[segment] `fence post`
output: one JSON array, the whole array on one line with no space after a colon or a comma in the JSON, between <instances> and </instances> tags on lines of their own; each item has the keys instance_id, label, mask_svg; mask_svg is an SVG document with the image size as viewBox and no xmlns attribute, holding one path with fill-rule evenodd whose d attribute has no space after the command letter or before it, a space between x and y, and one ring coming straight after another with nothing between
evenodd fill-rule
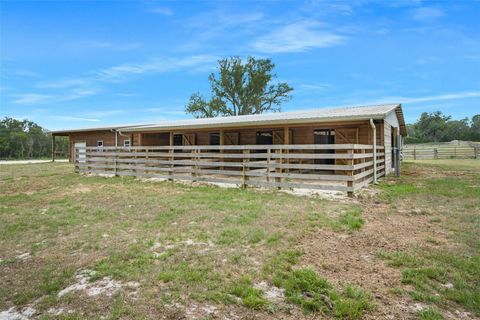
<instances>
[{"instance_id":1,"label":"fence post","mask_svg":"<svg viewBox=\"0 0 480 320\"><path fill-rule=\"evenodd\" d=\"M271 155L271 150L269 147L267 150L267 169L266 167L267 172L266 179L269 184L270 181L270 171Z\"/></svg>"},{"instance_id":2,"label":"fence post","mask_svg":"<svg viewBox=\"0 0 480 320\"><path fill-rule=\"evenodd\" d=\"M352 167L354 166L355 162L353 157L354 155L354 149L350 149L349 151L348 149L348 154L351 154L352 156L351 160L349 162ZM351 180L347 181L347 187L353 189L353 182L354 181ZM353 168L347 172L347 175L353 177L354 173L354 169ZM353 191L348 190L347 192L347 196L351 198L354 196Z\"/></svg>"},{"instance_id":3,"label":"fence post","mask_svg":"<svg viewBox=\"0 0 480 320\"><path fill-rule=\"evenodd\" d=\"M74 155L74 159L73 159L75 167L74 165L74 171L75 173L79 173L80 172L79 161L77 159L78 152L78 148L75 148L75 146L73 151Z\"/></svg>"},{"instance_id":4,"label":"fence post","mask_svg":"<svg viewBox=\"0 0 480 320\"><path fill-rule=\"evenodd\" d=\"M169 177L168 181L173 181L173 177L174 163L173 165L174 159L174 150L172 145L170 145L169 149L169 153L170 155L168 159L169 159L170 163L169 168L170 166Z\"/></svg>"},{"instance_id":5,"label":"fence post","mask_svg":"<svg viewBox=\"0 0 480 320\"><path fill-rule=\"evenodd\" d=\"M434 159L438 159L438 149L436 148L434 148Z\"/></svg>"},{"instance_id":6,"label":"fence post","mask_svg":"<svg viewBox=\"0 0 480 320\"><path fill-rule=\"evenodd\" d=\"M242 170L242 189L245 189L247 186L247 161L248 163L247 155L249 152L249 150L245 149L243 149L243 153Z\"/></svg>"},{"instance_id":7,"label":"fence post","mask_svg":"<svg viewBox=\"0 0 480 320\"><path fill-rule=\"evenodd\" d=\"M194 170L193 174L197 179L198 175L198 164L199 158L198 160L197 154L199 150L195 149L192 149L192 151L194 155L193 154L194 166ZM195 179L194 181L196 181Z\"/></svg>"},{"instance_id":8,"label":"fence post","mask_svg":"<svg viewBox=\"0 0 480 320\"><path fill-rule=\"evenodd\" d=\"M169 166L170 170L168 173L169 176L168 181L173 181L174 159L174 135L173 131L170 131L169 134L169 147L168 152L170 155L168 158L170 163Z\"/></svg>"},{"instance_id":9,"label":"fence post","mask_svg":"<svg viewBox=\"0 0 480 320\"><path fill-rule=\"evenodd\" d=\"M117 176L117 161L118 153L117 155L118 151L116 147L114 150L115 155L114 153L114 176Z\"/></svg>"},{"instance_id":10,"label":"fence post","mask_svg":"<svg viewBox=\"0 0 480 320\"><path fill-rule=\"evenodd\" d=\"M478 160L479 156L480 147L476 146L474 146L474 156L476 160L477 158Z\"/></svg>"},{"instance_id":11,"label":"fence post","mask_svg":"<svg viewBox=\"0 0 480 320\"><path fill-rule=\"evenodd\" d=\"M280 157L276 157L275 163L278 165L281 165L282 163L282 158ZM275 172L278 173L282 173L282 168L278 167L279 168L275 168ZM277 149L275 153L281 155L282 155L282 149ZM281 178L276 176L275 181L276 182L280 183L281 182ZM276 187L279 189L281 189L281 187Z\"/></svg>"},{"instance_id":12,"label":"fence post","mask_svg":"<svg viewBox=\"0 0 480 320\"><path fill-rule=\"evenodd\" d=\"M414 150L414 160L416 160L416 148L415 146L413 152Z\"/></svg>"}]
</instances>

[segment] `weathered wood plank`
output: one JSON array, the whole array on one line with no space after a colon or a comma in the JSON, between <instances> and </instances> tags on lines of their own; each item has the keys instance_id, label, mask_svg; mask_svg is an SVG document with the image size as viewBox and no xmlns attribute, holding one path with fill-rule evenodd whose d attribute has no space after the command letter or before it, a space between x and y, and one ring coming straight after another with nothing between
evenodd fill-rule
<instances>
[{"instance_id":1,"label":"weathered wood plank","mask_svg":"<svg viewBox=\"0 0 480 320\"><path fill-rule=\"evenodd\" d=\"M341 191L350 193L368 184L373 173L372 146L356 144L318 145L286 145L248 145L204 146L192 145L188 146L134 147L85 147L85 162L81 163L76 159L75 170L79 172L122 176L151 177L173 180L186 180L237 184L244 187L251 186L286 188L303 188ZM377 158L379 176L385 173L385 154L378 147ZM313 164L314 159L332 159L347 160L348 164ZM333 149L341 152L331 153L314 153L313 150L328 150ZM334 174L322 173L322 170L334 171ZM263 149L267 153L257 153Z\"/></svg>"}]
</instances>

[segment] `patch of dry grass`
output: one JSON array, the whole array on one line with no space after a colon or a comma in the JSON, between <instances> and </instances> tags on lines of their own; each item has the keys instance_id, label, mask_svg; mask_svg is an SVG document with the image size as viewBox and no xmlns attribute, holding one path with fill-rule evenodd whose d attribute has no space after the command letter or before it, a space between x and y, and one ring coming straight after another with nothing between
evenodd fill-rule
<instances>
[{"instance_id":1,"label":"patch of dry grass","mask_svg":"<svg viewBox=\"0 0 480 320\"><path fill-rule=\"evenodd\" d=\"M353 232L363 225L360 207L351 202L335 202L318 198L294 196L283 193L221 188L208 186L189 186L167 182L149 182L126 178L87 177L74 174L70 164L45 164L0 166L0 253L0 311L14 306L19 310L28 306L49 317L55 317L52 310L62 309L63 317L86 317L101 315L112 317L154 318L160 314L173 317L194 314L208 316L212 308L244 315L250 307L262 313L292 312L292 307L302 314L301 309L289 304L281 306L266 300L261 289L255 289L254 284L264 280L271 284L277 270L268 270L272 263L287 263L290 271L289 252L294 252L299 241L323 228L344 232ZM90 297L76 291L59 297L58 292L75 282L75 275L81 270L95 270L90 282L108 278L124 282L135 281L141 283L138 292L133 296L121 290L112 297ZM276 260L284 256L287 262Z\"/></svg>"},{"instance_id":2,"label":"patch of dry grass","mask_svg":"<svg viewBox=\"0 0 480 320\"><path fill-rule=\"evenodd\" d=\"M429 161L416 161L405 164L404 169L407 173L400 178L391 178L380 185L383 190L381 198L389 202L394 211L433 216L429 222L440 224L444 232L448 235L447 239L438 239L439 234L433 233L422 242L405 250L392 252L382 252L380 255L388 264L402 269L402 283L409 287L403 292L416 301L435 305L446 312L463 307L467 313L465 317L480 316L480 160L431 160ZM440 319L442 312L429 309L419 313L421 319Z\"/></svg>"}]
</instances>

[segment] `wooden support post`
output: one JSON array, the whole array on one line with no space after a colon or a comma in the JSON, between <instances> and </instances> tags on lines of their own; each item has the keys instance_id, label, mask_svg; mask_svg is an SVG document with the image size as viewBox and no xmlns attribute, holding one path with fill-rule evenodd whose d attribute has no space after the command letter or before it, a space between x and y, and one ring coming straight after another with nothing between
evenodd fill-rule
<instances>
[{"instance_id":1,"label":"wooden support post","mask_svg":"<svg viewBox=\"0 0 480 320\"><path fill-rule=\"evenodd\" d=\"M117 176L117 160L118 156L117 153L121 151L116 147L115 146L114 153L115 153L114 158L114 176Z\"/></svg>"},{"instance_id":2,"label":"wooden support post","mask_svg":"<svg viewBox=\"0 0 480 320\"><path fill-rule=\"evenodd\" d=\"M269 149L271 148L267 149L267 160L266 177L266 181L269 182L270 182L270 171L271 155L271 149Z\"/></svg>"},{"instance_id":3,"label":"wooden support post","mask_svg":"<svg viewBox=\"0 0 480 320\"><path fill-rule=\"evenodd\" d=\"M247 173L247 169L248 171L247 165L249 160L248 156L249 152L249 150L245 149L243 150L242 173L242 189L246 189L247 187L247 179L248 181Z\"/></svg>"},{"instance_id":4,"label":"wooden support post","mask_svg":"<svg viewBox=\"0 0 480 320\"><path fill-rule=\"evenodd\" d=\"M433 152L434 150L434 159L438 159L438 149L436 148L434 148Z\"/></svg>"},{"instance_id":5,"label":"wooden support post","mask_svg":"<svg viewBox=\"0 0 480 320\"><path fill-rule=\"evenodd\" d=\"M284 144L286 145L290 144L290 132L289 127L284 127ZM285 173L289 173L289 169L287 167L284 171ZM285 162L287 164L289 163L289 159L285 159L284 163ZM288 148L285 152L287 155L289 152Z\"/></svg>"},{"instance_id":6,"label":"wooden support post","mask_svg":"<svg viewBox=\"0 0 480 320\"><path fill-rule=\"evenodd\" d=\"M278 164L282 164L282 158L277 157L275 161L277 165ZM282 173L282 169L280 168L275 168L275 172L278 173ZM281 155L282 153L282 149L278 149L280 150L276 150L275 153ZM281 182L281 178L277 177L275 178L275 182ZM278 187L278 189L281 189L281 187Z\"/></svg>"},{"instance_id":7,"label":"wooden support post","mask_svg":"<svg viewBox=\"0 0 480 320\"><path fill-rule=\"evenodd\" d=\"M195 149L193 149L191 150L193 155L192 156L193 164L194 162L193 168L193 172L191 174L192 176L197 177L198 177L198 160L197 155L196 155L199 150ZM197 180L192 180L195 181Z\"/></svg>"},{"instance_id":8,"label":"wooden support post","mask_svg":"<svg viewBox=\"0 0 480 320\"><path fill-rule=\"evenodd\" d=\"M138 133L138 146L142 146L143 145L143 141L141 140L143 140L142 133ZM130 137L130 146L133 146L134 144L134 135L133 133Z\"/></svg>"},{"instance_id":9,"label":"wooden support post","mask_svg":"<svg viewBox=\"0 0 480 320\"><path fill-rule=\"evenodd\" d=\"M55 135L52 134L52 143L51 148L52 162L55 162L56 144L55 146Z\"/></svg>"},{"instance_id":10,"label":"wooden support post","mask_svg":"<svg viewBox=\"0 0 480 320\"><path fill-rule=\"evenodd\" d=\"M224 134L224 130L220 130L219 135L219 143L220 145L224 145L225 144L224 141L225 143L224 139L225 135Z\"/></svg>"},{"instance_id":11,"label":"wooden support post","mask_svg":"<svg viewBox=\"0 0 480 320\"><path fill-rule=\"evenodd\" d=\"M396 176L399 177L400 177L401 172L400 168L401 164L401 158L400 158L402 143L401 136L397 131L397 141L396 160L397 160L396 167Z\"/></svg>"},{"instance_id":12,"label":"wooden support post","mask_svg":"<svg viewBox=\"0 0 480 320\"><path fill-rule=\"evenodd\" d=\"M225 143L225 137L224 130L220 130L219 135L219 142L220 146L223 146ZM224 150L222 149L220 149L220 153L224 153ZM221 165L220 170L224 170L224 166L222 166ZM226 160L223 158L221 158L221 161L223 162Z\"/></svg>"},{"instance_id":13,"label":"wooden support post","mask_svg":"<svg viewBox=\"0 0 480 320\"><path fill-rule=\"evenodd\" d=\"M72 158L73 158L74 167L74 171L75 173L79 173L80 172L80 168L78 163L79 163L77 156L78 153L76 149L74 144L72 144L71 148L73 148L72 152L73 154Z\"/></svg>"},{"instance_id":14,"label":"wooden support post","mask_svg":"<svg viewBox=\"0 0 480 320\"><path fill-rule=\"evenodd\" d=\"M137 161L137 149L133 149L133 157L134 161L133 162L133 167L136 168L132 170L136 175L137 169L136 171L137 164L136 159Z\"/></svg>"},{"instance_id":15,"label":"wooden support post","mask_svg":"<svg viewBox=\"0 0 480 320\"><path fill-rule=\"evenodd\" d=\"M347 187L352 188L353 188L353 181L347 181ZM347 191L347 196L351 198L354 196L353 191ZM347 171L347 175L352 176L354 175L354 169ZM354 166L354 160L352 156L352 159L348 161L351 166ZM348 153L353 155L354 153L354 149L350 149L349 151L348 149ZM376 170L376 168L373 169Z\"/></svg>"},{"instance_id":16,"label":"wooden support post","mask_svg":"<svg viewBox=\"0 0 480 320\"><path fill-rule=\"evenodd\" d=\"M174 151L173 147L174 141L174 134L175 133L171 132L169 134L169 145L170 147L169 152L170 154L169 161L171 161L170 167L169 176L170 176L168 180L170 181L174 180L172 179L174 166L173 164L174 158Z\"/></svg>"},{"instance_id":17,"label":"wooden support post","mask_svg":"<svg viewBox=\"0 0 480 320\"><path fill-rule=\"evenodd\" d=\"M415 146L413 152L414 160L416 160L416 148Z\"/></svg>"}]
</instances>

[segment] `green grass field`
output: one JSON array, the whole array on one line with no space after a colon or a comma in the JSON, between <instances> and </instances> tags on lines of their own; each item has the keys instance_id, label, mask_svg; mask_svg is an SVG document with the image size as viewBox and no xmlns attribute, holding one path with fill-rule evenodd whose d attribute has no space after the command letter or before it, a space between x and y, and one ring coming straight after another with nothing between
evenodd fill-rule
<instances>
[{"instance_id":1,"label":"green grass field","mask_svg":"<svg viewBox=\"0 0 480 320\"><path fill-rule=\"evenodd\" d=\"M296 196L274 191L227 189L209 186L189 186L176 183L144 181L127 178L86 177L74 174L71 164L1 165L0 173L0 312L14 312L41 319L79 319L104 317L108 319L259 318L310 318L314 316L343 319L377 318L388 309L387 300L402 300L407 306L407 318L438 319L457 311L480 317L480 161L457 161L405 163L403 177L388 179L356 200L330 200L317 197ZM333 275L310 261L307 253L312 246L323 246L322 236L363 240L373 227L378 233L395 217L413 225L422 220L422 242L405 245L400 240L394 251L376 247L373 264L399 275L399 281L382 300L375 288L363 280L362 272L346 281L341 271ZM347 256L347 249L340 246L326 260ZM380 215L370 212L373 204L382 205L386 213ZM409 307L422 303L421 311ZM439 229L444 236L438 238Z\"/></svg>"}]
</instances>

